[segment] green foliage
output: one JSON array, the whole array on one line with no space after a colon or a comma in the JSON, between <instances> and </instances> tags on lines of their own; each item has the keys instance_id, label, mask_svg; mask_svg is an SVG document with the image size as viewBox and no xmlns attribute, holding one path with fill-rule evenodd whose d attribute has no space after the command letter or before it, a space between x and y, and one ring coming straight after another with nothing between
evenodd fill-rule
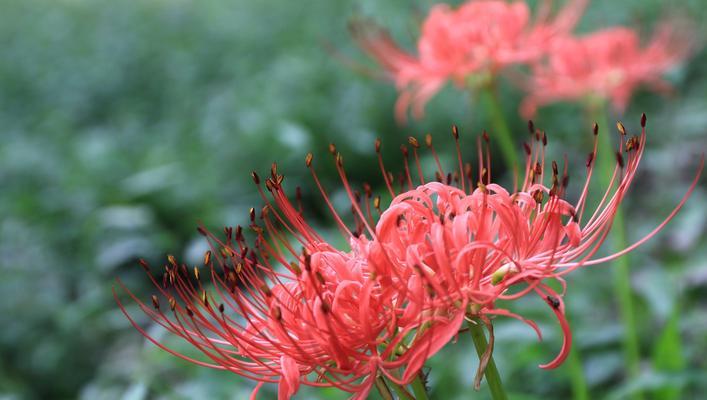
<instances>
[{"instance_id":1,"label":"green foliage","mask_svg":"<svg viewBox=\"0 0 707 400\"><path fill-rule=\"evenodd\" d=\"M311 0L306 2L206 0L5 0L0 18L0 269L0 397L30 399L245 398L254 385L231 374L194 367L151 346L131 328L116 306L110 289L118 277L147 299L151 289L135 261L140 256L159 264L169 252L190 263L198 259L202 246L194 229L199 221L213 229L245 222L248 208L260 204L247 172L266 169L277 160L290 190L301 184L313 223L333 232L332 223L304 169L304 155L311 150L324 183L337 200L337 178L325 148L330 141L338 144L353 182L370 181L376 188L382 185L372 152L374 137L382 136L387 165L401 166L396 148L409 135L435 134L440 153L449 153L448 127L456 122L466 138L481 131L483 119L466 94L448 87L428 105L427 119L402 128L393 121L394 87L351 71L328 52L328 46L369 66L346 33L346 19L359 12L383 22L402 43L413 43L415 14L428 9L429 3ZM568 305L572 310L575 341L593 397L628 394L657 374L666 379L651 381L657 399L686 398L707 390L699 371L705 371L705 251L704 184L684 211L690 217L676 220L667 231L632 258L632 282L642 295L638 318L643 356L653 355L653 366L645 365L641 380L626 383L620 357L620 330L611 293L610 271L598 267L569 277ZM692 156L702 149L707 121L707 57L703 51L671 77L677 92L670 99L642 92L623 119L634 128L642 110L650 117L649 158L626 213L630 241L653 227L678 199L696 162ZM547 337L538 344L530 330L516 321L497 320L496 361L511 398L567 398L572 392L566 371L540 371L535 365L550 359L559 348L558 327L542 302L530 300L513 308L538 320ZM432 360L433 398L469 398L476 362L469 338L462 338ZM548 130L552 152L568 154L580 175L590 126L575 106L559 105L545 109L535 124ZM607 0L593 3L582 28L656 19L661 13L660 1L615 3ZM663 315L650 277L667 266L676 278L679 304ZM505 82L501 101L509 116L519 102L520 93ZM303 389L302 398L346 398L334 390ZM686 2L684 8L698 21L705 21L701 2ZM520 138L526 122L514 115L508 125ZM262 398L273 396L275 387L265 387ZM696 36L704 37L704 27L697 25ZM151 332L159 332L142 317ZM470 394L484 399L485 391Z\"/></svg>"}]
</instances>

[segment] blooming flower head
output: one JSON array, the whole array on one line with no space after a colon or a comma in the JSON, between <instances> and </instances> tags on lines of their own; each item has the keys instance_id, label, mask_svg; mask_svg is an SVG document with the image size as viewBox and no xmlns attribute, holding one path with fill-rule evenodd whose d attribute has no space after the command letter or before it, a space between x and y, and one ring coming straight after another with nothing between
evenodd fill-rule
<instances>
[{"instance_id":1,"label":"blooming flower head","mask_svg":"<svg viewBox=\"0 0 707 400\"><path fill-rule=\"evenodd\" d=\"M527 117L531 117L541 105L564 100L596 99L610 102L617 111L624 111L634 91L641 85L646 85L658 91L669 91L669 85L661 78L668 70L683 61L689 53L691 43L671 24L665 23L657 31L651 40L643 46L636 32L628 28L618 27L603 30L580 37L564 37L554 41L548 55L547 62L536 64L527 89L529 93L521 107L521 113Z\"/></svg>"},{"instance_id":2,"label":"blooming flower head","mask_svg":"<svg viewBox=\"0 0 707 400\"><path fill-rule=\"evenodd\" d=\"M264 182L272 200L267 198L255 171L252 176L265 203L258 218L255 209L250 210L250 227L224 228L225 238L221 239L200 226L199 232L207 238L211 249L205 253L203 267L194 267L193 272L170 255L161 281L154 277L145 261L140 261L159 293L152 296L152 308L144 303L119 282L121 286L157 324L188 342L205 355L207 362L171 349L146 332L130 315L119 300L120 307L136 328L156 345L181 358L200 365L229 371L260 382L253 392L253 399L263 383L278 383L278 399L287 399L294 395L302 383L312 386L331 386L356 394L356 398L365 399L373 383L380 358L378 350L393 317L383 307L384 296L370 277L365 261L352 252L339 251L328 244L311 228L285 194L282 186L283 178L273 164L271 176ZM249 244L245 230L253 233L255 239ZM352 240L353 236L348 230L346 236Z\"/></svg>"},{"instance_id":3,"label":"blooming flower head","mask_svg":"<svg viewBox=\"0 0 707 400\"><path fill-rule=\"evenodd\" d=\"M396 106L396 115L399 121L405 121L408 107L412 107L413 114L417 119L423 115L424 105L441 87L448 79L463 87L471 76L478 75L482 78L494 75L506 66L535 62L543 55L554 38L567 34L574 27L586 4L586 0L572 0L551 20L549 16L550 2L543 2L534 21L531 21L529 6L523 1L508 2L504 0L470 0L455 9L445 4L434 5L422 24L420 37L417 44L417 55L410 54L399 48L386 32L370 23L352 24L352 31L362 49L378 61L396 85L400 93Z\"/></svg>"},{"instance_id":4,"label":"blooming flower head","mask_svg":"<svg viewBox=\"0 0 707 400\"><path fill-rule=\"evenodd\" d=\"M544 158L547 137L529 124L534 139L526 146L525 175L517 190L510 191L491 181L488 137L478 141L479 163L476 174L472 174L472 165L463 163L460 155L458 167L450 173L443 170L433 151L438 167L436 182L425 182L416 151L414 153L420 184L415 186L407 162L402 183L406 188L395 195L390 180L385 178L394 200L376 223L374 238L366 248L369 266L380 276L389 276L392 286L400 288L401 315L397 325L423 331L441 326L428 348L418 348L419 353L427 357L445 344L461 330L464 319L481 321L487 326L493 339L491 318L499 314L526 321L540 335L537 324L497 305L497 300L516 300L528 294L536 294L546 302L558 319L564 335L562 349L556 358L540 367L554 368L560 365L569 353L572 337L566 318L563 298L566 288L563 276L580 267L603 263L629 252L656 234L680 209L697 183L704 161L703 157L696 177L684 198L659 226L634 244L613 254L598 258L597 252L609 233L616 214L634 179L643 154L646 136L645 119L643 115L641 135L629 136L623 124L617 123L621 141L615 154L616 164L606 190L596 208L590 211L587 207L597 148L598 126L594 126L594 146L586 161L586 176L576 201L569 201L566 191L569 181L567 160L562 168L555 162L547 163ZM558 293L548 283L549 279L559 281L564 289ZM492 350L492 342L480 364L479 373ZM410 139L414 149L420 146L416 139ZM431 149L431 136L425 141ZM453 132L458 145L458 131Z\"/></svg>"},{"instance_id":5,"label":"blooming flower head","mask_svg":"<svg viewBox=\"0 0 707 400\"><path fill-rule=\"evenodd\" d=\"M678 212L697 183L702 166L687 194L661 225L633 245L614 254L597 258L597 251L609 233L614 217L634 178L644 150L646 136L644 116L640 136L629 136L622 124L618 124L621 140L616 153L616 166L600 204L592 212L586 209L597 139L586 163L586 178L575 202L567 199L568 167L545 162L546 135L531 127L533 138L526 146L525 174L517 189L509 190L492 181L488 135L477 138L478 167L463 162L457 129L452 130L457 145L458 165L445 171L428 135L425 140L438 166L434 174L424 174L418 155L420 142L410 137L410 148L403 147L404 169L397 182L382 161L380 141L375 142L379 165L392 202L385 208L366 183L361 193L353 189L344 170L344 160L333 145L329 146L343 187L351 202L353 228L336 212L314 170L312 154L305 161L338 227L350 245L350 250L340 250L327 243L303 218L298 190L294 204L285 193L283 179L274 165L263 186L257 173L252 174L265 205L259 214L251 208L249 228L226 228L223 240L199 227L211 246L201 268L194 267L193 272L170 256L160 281L142 261L159 294L152 296L152 306L147 305L120 283L120 287L159 325L194 346L206 359L199 359L177 352L153 337L133 319L119 300L120 307L136 328L156 345L190 362L239 374L258 382L253 397L263 383L278 383L279 399L291 398L301 385L337 387L362 400L380 379L404 386L418 377L425 361L461 332L464 320L482 323L490 330L490 345L479 365L476 384L493 348L492 317L502 315L522 319L540 333L535 323L497 304L498 300L515 300L532 293L541 297L557 317L565 337L562 349L556 358L540 367L554 368L564 360L571 346L571 333L564 315L563 291L557 292L547 282L553 279L564 283L563 276L576 268L605 262L627 253L653 236ZM247 230L255 237L246 241ZM410 149L414 163L409 164Z\"/></svg>"}]
</instances>

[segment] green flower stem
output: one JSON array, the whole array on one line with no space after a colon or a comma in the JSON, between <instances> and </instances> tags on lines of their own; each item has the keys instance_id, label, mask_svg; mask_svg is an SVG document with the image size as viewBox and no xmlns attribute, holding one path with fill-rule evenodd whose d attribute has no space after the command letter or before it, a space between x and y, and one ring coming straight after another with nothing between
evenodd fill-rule
<instances>
[{"instance_id":1,"label":"green flower stem","mask_svg":"<svg viewBox=\"0 0 707 400\"><path fill-rule=\"evenodd\" d=\"M491 356L484 372L493 400L506 400L507 397L503 388L502 382L493 357ZM483 329L483 325L480 323L469 323L470 332L480 361L487 348L488 344Z\"/></svg>"},{"instance_id":2,"label":"green flower stem","mask_svg":"<svg viewBox=\"0 0 707 400\"><path fill-rule=\"evenodd\" d=\"M573 396L573 400L589 400L590 398L588 387L585 377L581 360L579 354L579 350L575 345L570 352L567 360L569 368L570 378Z\"/></svg>"},{"instance_id":3,"label":"green flower stem","mask_svg":"<svg viewBox=\"0 0 707 400\"><path fill-rule=\"evenodd\" d=\"M382 376L378 376L375 381L375 385L379 393L384 400L393 400L393 397Z\"/></svg>"},{"instance_id":4,"label":"green flower stem","mask_svg":"<svg viewBox=\"0 0 707 400\"><path fill-rule=\"evenodd\" d=\"M389 379L388 381L394 392L398 395L398 399L403 400L415 400L413 396L402 386L393 382Z\"/></svg>"},{"instance_id":5,"label":"green flower stem","mask_svg":"<svg viewBox=\"0 0 707 400\"><path fill-rule=\"evenodd\" d=\"M416 400L429 400L429 397L421 376L419 373L418 375L412 383L411 386Z\"/></svg>"},{"instance_id":6,"label":"green flower stem","mask_svg":"<svg viewBox=\"0 0 707 400\"><path fill-rule=\"evenodd\" d=\"M491 119L492 127L491 138L496 140L500 146L501 151L507 168L512 173L518 169L518 150L515 146L513 136L505 118L495 82L491 81L479 89L480 98Z\"/></svg>"},{"instance_id":7,"label":"green flower stem","mask_svg":"<svg viewBox=\"0 0 707 400\"><path fill-rule=\"evenodd\" d=\"M630 277L629 258L626 254L614 261L613 273L614 271L615 294L618 300L620 314L624 327L623 344L625 361L630 378L636 378L640 373L640 354L631 284ZM605 103L594 107L592 114L599 125L599 150L597 156L597 182L603 192L608 185L616 164L616 155L617 148L612 143L610 136L615 129L608 121ZM628 247L624 219L620 208L616 214L612 225L611 250L616 252ZM631 397L635 400L643 399L642 393L638 392Z\"/></svg>"}]
</instances>

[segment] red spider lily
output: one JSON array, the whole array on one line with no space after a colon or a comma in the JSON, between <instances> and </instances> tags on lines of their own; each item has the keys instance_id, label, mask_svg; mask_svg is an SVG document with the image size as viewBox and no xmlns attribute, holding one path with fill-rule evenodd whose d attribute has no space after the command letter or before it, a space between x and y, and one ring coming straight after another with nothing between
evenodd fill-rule
<instances>
[{"instance_id":1,"label":"red spider lily","mask_svg":"<svg viewBox=\"0 0 707 400\"><path fill-rule=\"evenodd\" d=\"M471 165L462 163L458 132L454 130L459 158L458 171L445 173L428 136L425 140L437 163L436 182L426 182L418 156L419 142L409 139L420 185L414 185L405 147L405 173L401 175L399 194L394 188L393 175L384 167L378 141L376 147L386 187L394 200L384 212L379 197L373 197L369 186L364 184L363 197L349 183L341 156L330 146L342 184L351 201L355 229L350 229L335 210L313 169L311 153L305 160L315 182L351 250L342 252L329 245L303 218L298 194L294 205L285 194L282 177L274 166L265 184L267 196L257 173L252 175L265 204L259 216L251 208L249 229L256 238L250 243L241 227L225 229L224 240L199 227L199 231L206 236L212 249L205 254L203 273L196 266L192 273L170 255L161 280L142 262L157 291L150 307L118 283L150 318L174 335L179 336L205 355L206 361L182 354L150 336L129 314L117 297L118 303L135 328L162 349L195 364L229 371L258 381L253 397L263 383L279 383L279 399L291 398L302 384L318 387L331 386L351 393L358 399L366 398L374 383L382 377L401 387L418 378L425 362L460 332L464 320L480 319L491 332L491 316L504 315L522 319L540 333L534 323L496 305L496 300L513 300L533 292L545 299L559 320L565 337L561 353L542 368L554 368L564 360L571 344L571 334L564 316L563 293L556 293L545 281L557 278L581 266L602 263L630 251L657 233L680 209L696 185L699 173L685 197L657 229L621 252L603 258L594 257L610 229L615 214L634 177L643 152L645 137L645 117L641 135L627 139L621 124L622 142L617 152L617 166L602 202L589 218L583 218L597 141L587 163L587 178L575 205L564 199L568 180L566 166L561 172L554 162L547 172L544 159L546 136L538 132L527 150L524 180L513 194L491 182L488 136L478 140L479 155L478 176L474 178ZM492 353L493 340L479 367L480 373ZM550 176L551 186L544 186Z\"/></svg>"},{"instance_id":2,"label":"red spider lily","mask_svg":"<svg viewBox=\"0 0 707 400\"><path fill-rule=\"evenodd\" d=\"M265 182L273 200L269 201L261 187L259 175L252 173L266 204L260 215L260 225L252 208L250 213L251 229L255 234L254 243L249 247L242 228L225 228L225 240L221 240L201 227L199 231L208 238L211 249L205 254L204 265L209 269L206 277L195 267L191 277L185 265L179 265L171 255L161 283L152 275L146 263L142 263L161 296L152 296L152 308L143 303L120 283L122 287L156 323L190 343L208 357L209 362L200 361L171 349L152 337L131 318L121 303L120 307L136 328L153 343L172 354L199 365L226 370L260 382L252 393L254 398L262 383L279 382L279 399L288 399L296 393L301 383L313 386L332 386L356 394L356 398L365 399L375 379L380 357L378 350L392 317L382 304L387 300L370 276L360 257L331 248L304 220L299 209L292 204L282 190L282 177L273 165L272 176ZM170 311L166 311L160 304L160 297L167 298Z\"/></svg>"},{"instance_id":3,"label":"red spider lily","mask_svg":"<svg viewBox=\"0 0 707 400\"><path fill-rule=\"evenodd\" d=\"M367 247L368 263L378 276L388 276L392 286L403 288L400 297L404 297L402 314L397 323L403 329L424 331L438 324L443 326L444 333L431 335L429 344L409 349L421 355L409 367L413 371L438 349L442 347L459 331L464 320L480 319L491 331L490 316L503 315L517 318L529 324L541 336L535 323L496 305L496 300L514 300L534 292L546 302L558 319L564 336L562 348L557 357L540 368L555 368L564 361L570 351L572 335L566 319L563 298L566 287L563 276L575 269L612 260L634 249L658 233L683 205L698 182L704 161L703 157L696 177L683 199L659 226L634 244L614 254L598 257L597 252L609 233L615 216L633 181L644 150L646 136L645 119L643 115L641 135L628 138L623 124L617 123L621 141L616 153L616 165L605 193L593 212L586 209L597 146L598 127L594 126L594 147L586 162L587 174L577 201L572 203L565 198L569 180L566 164L561 170L555 161L546 166L545 157L546 136L529 125L535 139L526 146L525 175L519 189L511 192L490 180L490 159L486 133L484 142L479 140L479 157L478 176L474 178L470 164L464 165L460 156L458 171L445 175L438 161L437 182L425 183L416 150L414 154L421 184L415 188L406 163L406 190L396 195L387 177L386 182L394 199L378 220L373 240ZM548 279L560 281L563 289L559 294L547 283ZM479 368L481 372L492 351L492 340ZM454 135L459 150L458 134L455 128ZM429 134L425 142L432 148ZM418 147L417 140L411 139L414 148ZM481 377L477 374L477 387Z\"/></svg>"},{"instance_id":4,"label":"red spider lily","mask_svg":"<svg viewBox=\"0 0 707 400\"><path fill-rule=\"evenodd\" d=\"M417 55L413 55L399 48L386 31L370 23L352 23L352 31L361 48L378 61L396 85L400 93L396 106L396 115L399 121L405 121L408 108L412 107L413 116L421 118L427 101L450 79L462 88L472 75L493 76L506 66L535 62L546 52L553 38L569 33L577 22L586 4L587 0L572 0L550 21L550 2L543 2L534 21L530 20L530 9L524 1L510 2L499 0L471 0L454 9L445 4L434 5L422 24L420 37L417 44Z\"/></svg>"},{"instance_id":5,"label":"red spider lily","mask_svg":"<svg viewBox=\"0 0 707 400\"><path fill-rule=\"evenodd\" d=\"M550 103L565 100L594 99L609 101L618 112L624 111L633 93L640 85L647 85L658 91L666 92L670 90L669 84L662 79L662 75L685 59L689 54L692 43L684 32L678 31L674 24L664 23L647 45L642 46L636 32L627 28L619 27L602 30L579 38L565 37L557 40L553 43L546 63L537 64L527 86L528 95L521 106L521 113L528 117L534 115L538 107Z\"/></svg>"},{"instance_id":6,"label":"red spider lily","mask_svg":"<svg viewBox=\"0 0 707 400\"><path fill-rule=\"evenodd\" d=\"M154 344L176 356L199 365L229 371L259 382L252 394L253 399L263 383L279 383L279 399L291 398L302 384L318 387L334 387L352 393L356 399L365 399L380 373L401 384L411 383L415 375L401 379L396 371L419 354L404 351L399 342L409 337L396 326L399 290L388 286L372 272L358 251L368 241L361 235L362 219L371 219L370 188L366 189L367 215L354 203L357 228L350 231L333 207L313 170L311 153L305 161L343 233L351 244L352 252L339 251L327 243L303 218L300 206L295 206L285 194L282 179L274 164L270 177L264 182L272 200L266 196L256 172L252 175L265 204L258 218L254 209L250 211L250 229L256 236L249 246L243 227L225 228L225 239L220 239L200 226L199 232L207 238L211 249L204 256L205 273L198 266L191 271L170 255L161 280L154 276L145 261L140 262L159 293L151 298L152 305L145 304L119 281L119 285L139 306L141 310L166 330L183 339L205 355L207 362L176 351L153 337L133 319L115 294L119 306L135 328ZM336 162L348 191L341 157L337 154ZM441 331L437 326L429 332ZM300 203L299 188L296 203Z\"/></svg>"}]
</instances>

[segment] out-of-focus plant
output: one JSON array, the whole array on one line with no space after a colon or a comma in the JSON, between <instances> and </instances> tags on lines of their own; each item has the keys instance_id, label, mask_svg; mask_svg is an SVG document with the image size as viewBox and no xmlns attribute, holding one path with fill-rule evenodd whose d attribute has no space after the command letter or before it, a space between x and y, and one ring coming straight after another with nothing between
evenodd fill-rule
<instances>
[{"instance_id":1,"label":"out-of-focus plant","mask_svg":"<svg viewBox=\"0 0 707 400\"><path fill-rule=\"evenodd\" d=\"M545 2L532 21L528 4L524 1L508 2L501 0L470 0L455 8L442 4L434 5L422 24L420 37L417 43L417 55L412 55L399 48L386 31L369 21L354 21L351 25L352 33L363 50L376 59L384 69L387 76L394 81L400 93L396 106L396 115L399 121L405 121L409 107L416 118L422 118L425 104L448 81L452 81L459 87L483 94L488 105L487 110L493 117L494 132L498 137L508 168L518 168L516 152L511 133L502 114L496 86L497 77L510 66L529 65L539 62L558 39L568 35L577 23L586 4L586 0L571 0L554 18L550 18L549 2Z\"/></svg>"}]
</instances>

